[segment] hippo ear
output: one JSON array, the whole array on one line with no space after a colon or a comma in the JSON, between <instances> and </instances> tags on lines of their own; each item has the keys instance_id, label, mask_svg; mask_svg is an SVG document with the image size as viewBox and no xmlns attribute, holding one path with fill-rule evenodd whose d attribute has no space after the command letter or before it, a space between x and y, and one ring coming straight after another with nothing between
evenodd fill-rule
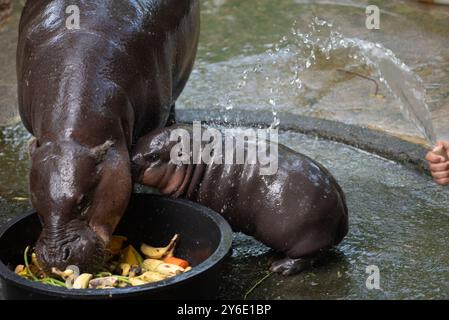
<instances>
[{"instance_id":1,"label":"hippo ear","mask_svg":"<svg viewBox=\"0 0 449 320\"><path fill-rule=\"evenodd\" d=\"M39 147L37 138L33 137L32 137L28 143L28 151L30 158L38 147Z\"/></svg>"},{"instance_id":2,"label":"hippo ear","mask_svg":"<svg viewBox=\"0 0 449 320\"><path fill-rule=\"evenodd\" d=\"M109 149L114 145L114 142L110 140L107 140L106 142L98 146L94 147L90 149L91 153L91 154L95 159L97 163L99 163L103 161L104 157Z\"/></svg>"}]
</instances>

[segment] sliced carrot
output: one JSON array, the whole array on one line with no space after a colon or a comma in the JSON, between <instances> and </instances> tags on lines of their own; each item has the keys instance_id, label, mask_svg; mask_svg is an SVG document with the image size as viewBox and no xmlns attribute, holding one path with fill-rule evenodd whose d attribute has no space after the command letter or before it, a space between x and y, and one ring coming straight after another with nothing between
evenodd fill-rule
<instances>
[{"instance_id":1,"label":"sliced carrot","mask_svg":"<svg viewBox=\"0 0 449 320\"><path fill-rule=\"evenodd\" d=\"M163 260L166 263L176 265L180 267L185 269L186 268L189 266L189 262L185 260L179 258L173 257L168 257Z\"/></svg>"}]
</instances>

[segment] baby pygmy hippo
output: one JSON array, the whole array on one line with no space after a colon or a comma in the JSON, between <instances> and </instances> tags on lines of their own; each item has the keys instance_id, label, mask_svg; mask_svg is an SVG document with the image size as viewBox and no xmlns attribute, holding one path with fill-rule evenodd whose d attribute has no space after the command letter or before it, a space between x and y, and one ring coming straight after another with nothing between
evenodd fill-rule
<instances>
[{"instance_id":1,"label":"baby pygmy hippo","mask_svg":"<svg viewBox=\"0 0 449 320\"><path fill-rule=\"evenodd\" d=\"M133 150L132 157L133 174L135 181L143 185L158 188L163 194L175 197L183 197L208 207L222 214L235 231L240 231L255 238L275 250L284 253L286 257L272 264L270 270L287 275L295 274L311 266L319 254L342 241L348 230L348 213L343 191L331 174L321 165L310 158L279 144L278 149L277 170L272 174L263 173L260 164L247 161L242 164L226 164L226 161L197 161L193 161L200 151L193 147L193 127L175 125L174 126L158 129L139 139ZM181 144L176 136L180 129L190 137L191 143L185 145L190 161L173 160L175 154L182 155L182 150L174 148ZM245 154L249 150L246 145ZM201 145L206 146L204 140Z\"/></svg>"}]
</instances>

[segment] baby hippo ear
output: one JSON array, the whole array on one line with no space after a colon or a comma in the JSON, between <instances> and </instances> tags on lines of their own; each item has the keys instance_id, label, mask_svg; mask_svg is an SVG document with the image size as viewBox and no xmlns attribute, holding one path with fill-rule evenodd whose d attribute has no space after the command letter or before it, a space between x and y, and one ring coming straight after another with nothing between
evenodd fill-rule
<instances>
[{"instance_id":1,"label":"baby hippo ear","mask_svg":"<svg viewBox=\"0 0 449 320\"><path fill-rule=\"evenodd\" d=\"M107 140L106 142L98 146L94 147L90 149L91 155L93 156L97 163L99 163L103 161L105 156L107 152L114 144L114 142L110 140Z\"/></svg>"}]
</instances>

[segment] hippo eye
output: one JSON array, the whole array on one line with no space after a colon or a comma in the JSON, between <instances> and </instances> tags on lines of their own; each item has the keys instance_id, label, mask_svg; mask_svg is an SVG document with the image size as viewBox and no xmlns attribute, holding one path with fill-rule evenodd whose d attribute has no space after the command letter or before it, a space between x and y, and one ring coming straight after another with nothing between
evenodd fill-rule
<instances>
[{"instance_id":1,"label":"hippo eye","mask_svg":"<svg viewBox=\"0 0 449 320\"><path fill-rule=\"evenodd\" d=\"M87 215L87 213L90 207L88 206L84 208L80 213L81 218L85 218Z\"/></svg>"},{"instance_id":2,"label":"hippo eye","mask_svg":"<svg viewBox=\"0 0 449 320\"><path fill-rule=\"evenodd\" d=\"M84 195L83 195L78 199L76 207L77 212L82 216L80 217L85 217L88 209L89 209L90 203L89 198Z\"/></svg>"}]
</instances>

